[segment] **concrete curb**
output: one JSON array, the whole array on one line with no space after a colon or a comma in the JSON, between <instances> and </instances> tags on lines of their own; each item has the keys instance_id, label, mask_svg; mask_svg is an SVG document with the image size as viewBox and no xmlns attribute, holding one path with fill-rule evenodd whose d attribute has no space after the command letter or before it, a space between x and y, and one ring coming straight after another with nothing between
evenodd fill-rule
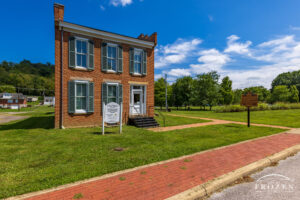
<instances>
[{"instance_id":1,"label":"concrete curb","mask_svg":"<svg viewBox=\"0 0 300 200\"><path fill-rule=\"evenodd\" d=\"M270 166L274 163L286 158L300 151L300 144L293 146L282 151L267 157L255 162L243 167L231 172L216 178L210 181L185 191L169 198L166 200L188 200L201 199L207 197L213 193L228 185L233 183L237 180L243 177L251 174L262 169Z\"/></svg>"}]
</instances>

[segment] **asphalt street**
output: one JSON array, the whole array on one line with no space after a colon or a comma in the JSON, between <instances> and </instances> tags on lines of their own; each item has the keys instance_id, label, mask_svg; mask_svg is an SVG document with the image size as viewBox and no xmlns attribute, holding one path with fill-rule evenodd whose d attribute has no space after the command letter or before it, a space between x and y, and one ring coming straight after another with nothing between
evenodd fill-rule
<instances>
[{"instance_id":1,"label":"asphalt street","mask_svg":"<svg viewBox=\"0 0 300 200\"><path fill-rule=\"evenodd\" d=\"M227 188L218 193L214 193L208 200L300 200L300 152L294 156L288 158L279 162L276 166L265 168L265 169L250 176L249 182L241 183Z\"/></svg>"}]
</instances>

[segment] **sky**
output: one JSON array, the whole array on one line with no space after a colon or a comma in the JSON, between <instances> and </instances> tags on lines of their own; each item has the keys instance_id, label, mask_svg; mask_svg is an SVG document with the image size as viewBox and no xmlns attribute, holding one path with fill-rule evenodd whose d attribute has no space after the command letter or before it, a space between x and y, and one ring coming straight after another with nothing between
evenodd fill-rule
<instances>
[{"instance_id":1,"label":"sky","mask_svg":"<svg viewBox=\"0 0 300 200\"><path fill-rule=\"evenodd\" d=\"M65 21L71 22L91 27L135 37L142 33L150 35L154 32L158 32L158 44L155 50L155 80L167 73L169 82L173 83L177 78L188 75L194 77L199 74L215 70L223 77L228 75L233 82L233 88L242 88L261 85L269 88L273 79L281 73L300 69L300 0L187 0L183 1L177 0L168 1L164 0L56 0L55 2L65 5ZM0 62L4 60L16 62L26 59L33 62L54 63L54 31L53 0L12 0L8 1L1 1L0 16L1 29Z\"/></svg>"}]
</instances>

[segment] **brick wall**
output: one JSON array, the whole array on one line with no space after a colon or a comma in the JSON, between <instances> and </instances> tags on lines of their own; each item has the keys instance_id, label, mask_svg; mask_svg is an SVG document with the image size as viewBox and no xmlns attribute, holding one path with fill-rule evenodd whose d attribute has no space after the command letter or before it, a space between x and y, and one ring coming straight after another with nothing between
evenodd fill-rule
<instances>
[{"instance_id":1,"label":"brick wall","mask_svg":"<svg viewBox=\"0 0 300 200\"><path fill-rule=\"evenodd\" d=\"M147 52L147 75L142 77L132 76L129 72L129 48L135 46L130 46L126 44L120 44L123 48L123 73L117 74L106 73L101 71L101 47L102 39L92 38L80 35L82 37L88 38L94 40L94 71L84 71L69 68L68 41L70 36L78 36L69 32L64 32L63 37L63 96L62 100L63 112L62 110L63 118L63 127L78 127L101 126L102 122L102 114L101 87L104 80L120 80L123 87L123 122L126 122L129 114L130 94L130 86L129 81L143 82L147 82L147 93L146 106L148 115L153 117L154 113L154 49L145 49ZM77 78L90 80L94 82L94 113L90 114L68 114L68 81ZM55 30L55 95L56 99L55 104L55 128L59 128L60 124L60 106L61 74L61 33L56 23Z\"/></svg>"}]
</instances>

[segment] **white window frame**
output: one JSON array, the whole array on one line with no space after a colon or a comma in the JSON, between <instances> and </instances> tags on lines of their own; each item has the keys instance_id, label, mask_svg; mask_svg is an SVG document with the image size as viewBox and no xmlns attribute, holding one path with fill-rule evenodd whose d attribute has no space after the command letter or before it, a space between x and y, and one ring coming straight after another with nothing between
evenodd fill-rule
<instances>
[{"instance_id":1,"label":"white window frame","mask_svg":"<svg viewBox=\"0 0 300 200\"><path fill-rule=\"evenodd\" d=\"M107 83L106 81L107 87L107 103L108 101L108 97L109 99L108 94L109 93L108 88L110 86L116 86L116 103L118 103L118 98L117 100L118 95L118 91L119 83L109 82Z\"/></svg>"},{"instance_id":2,"label":"white window frame","mask_svg":"<svg viewBox=\"0 0 300 200\"><path fill-rule=\"evenodd\" d=\"M107 66L107 70L108 72L112 72L116 73L117 72L118 62L117 64L118 56L118 44L111 43L107 43L107 53L106 51L107 55L106 55L107 57L107 64L108 62L109 59L112 60L114 59L108 56L108 49L109 47L113 47L116 48L116 58L114 58L115 60L116 66L116 70L111 69L113 68L109 69L108 66L109 68L108 63Z\"/></svg>"},{"instance_id":3,"label":"white window frame","mask_svg":"<svg viewBox=\"0 0 300 200\"><path fill-rule=\"evenodd\" d=\"M75 81L75 113L87 113L88 101L88 91L89 81ZM77 84L86 84L86 109L77 109Z\"/></svg>"},{"instance_id":4,"label":"white window frame","mask_svg":"<svg viewBox=\"0 0 300 200\"><path fill-rule=\"evenodd\" d=\"M75 37L75 68L82 69L87 69L88 67L88 50L89 52L88 45L88 40L90 39L79 37ZM77 53L77 41L82 41L86 42L86 54L82 53ZM77 65L77 54L82 55L86 55L86 67L80 66Z\"/></svg>"},{"instance_id":5,"label":"white window frame","mask_svg":"<svg viewBox=\"0 0 300 200\"><path fill-rule=\"evenodd\" d=\"M135 58L133 58L134 64L133 69L134 73L132 74L137 75L141 75L142 73L142 60L143 58L142 57L143 53L142 55L143 50L142 49L134 48L134 53L133 57ZM136 52L142 53L141 54L141 58L140 62L137 62L135 59ZM140 65L140 73L135 71L135 63L139 63Z\"/></svg>"}]
</instances>

